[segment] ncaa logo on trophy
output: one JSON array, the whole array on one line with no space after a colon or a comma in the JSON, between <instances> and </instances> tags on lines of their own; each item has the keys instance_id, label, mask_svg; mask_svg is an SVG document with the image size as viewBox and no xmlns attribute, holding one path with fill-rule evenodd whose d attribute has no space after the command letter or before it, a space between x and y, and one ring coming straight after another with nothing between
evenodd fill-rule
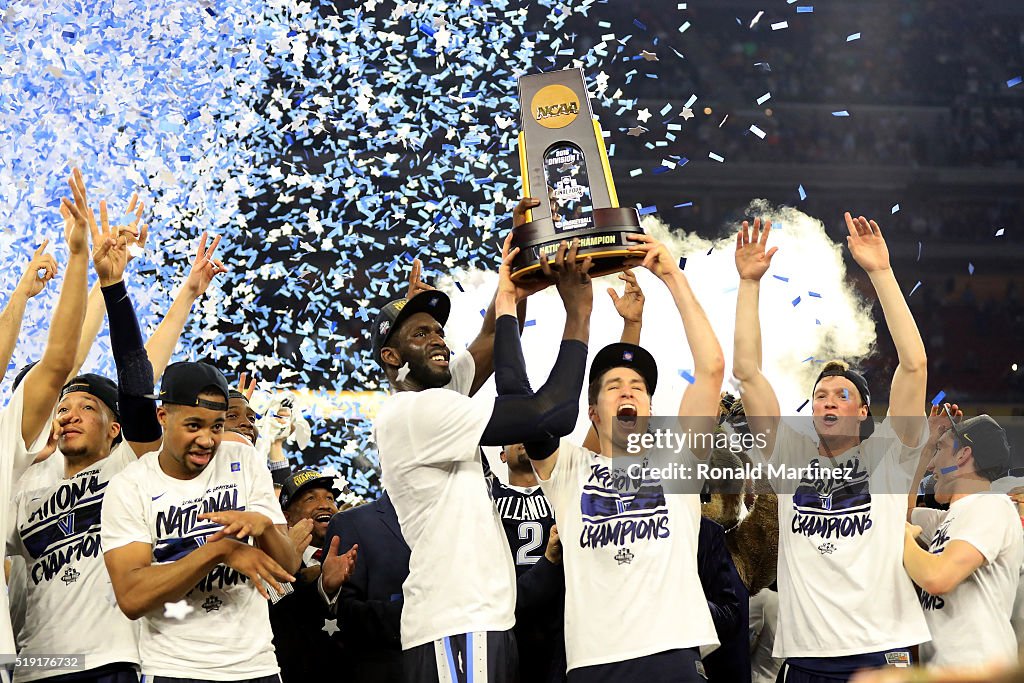
<instances>
[{"instance_id":1,"label":"ncaa logo on trophy","mask_svg":"<svg viewBox=\"0 0 1024 683\"><path fill-rule=\"evenodd\" d=\"M579 238L578 260L590 256L594 263L591 275L603 275L624 270L624 259L638 254L630 249L635 244L625 238L630 234L643 234L636 209L619 207L608 158L599 124L593 116L582 69L572 68L564 70L519 77L519 97L521 112L521 130L518 143L524 196L539 197L540 205L527 213L527 223L515 229L512 245L521 249L512 266L512 279L543 277L540 268L541 255L553 258L561 241Z\"/></svg>"}]
</instances>

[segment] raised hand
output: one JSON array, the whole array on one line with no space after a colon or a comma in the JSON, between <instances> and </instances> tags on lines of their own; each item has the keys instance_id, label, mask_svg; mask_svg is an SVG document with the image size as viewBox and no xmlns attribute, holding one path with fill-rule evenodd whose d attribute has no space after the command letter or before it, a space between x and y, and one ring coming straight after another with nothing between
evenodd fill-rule
<instances>
[{"instance_id":1,"label":"raised hand","mask_svg":"<svg viewBox=\"0 0 1024 683\"><path fill-rule=\"evenodd\" d=\"M137 193L133 193L125 215L135 214L134 218L126 225L116 226L116 236L119 238L123 236L127 242L128 262L132 260L143 252L148 236L148 224L140 224L145 207L144 203L139 201Z\"/></svg>"},{"instance_id":2,"label":"raised hand","mask_svg":"<svg viewBox=\"0 0 1024 683\"><path fill-rule=\"evenodd\" d=\"M422 262L418 259L414 259L409 279L409 286L405 296L406 301L410 299L414 296L425 291L432 291L436 289L421 280Z\"/></svg>"},{"instance_id":3,"label":"raised hand","mask_svg":"<svg viewBox=\"0 0 1024 683\"><path fill-rule=\"evenodd\" d=\"M329 547L325 553L322 562L322 586L326 594L333 595L349 577L354 569L357 558L358 544L354 545L344 554L339 554L340 536L334 536Z\"/></svg>"},{"instance_id":4,"label":"raised hand","mask_svg":"<svg viewBox=\"0 0 1024 683\"><path fill-rule=\"evenodd\" d=\"M513 227L519 227L527 222L527 212L540 205L540 200L530 197L525 197L520 199L513 211Z\"/></svg>"},{"instance_id":5,"label":"raised hand","mask_svg":"<svg viewBox=\"0 0 1024 683\"><path fill-rule=\"evenodd\" d=\"M55 258L50 254L44 253L49 241L45 238L35 251L14 291L24 294L28 298L32 298L40 293L51 279L57 275L58 267Z\"/></svg>"},{"instance_id":6,"label":"raised hand","mask_svg":"<svg viewBox=\"0 0 1024 683\"><path fill-rule=\"evenodd\" d=\"M554 263L549 262L545 255L541 260L541 270L548 279L555 281L558 292L563 301L567 312L588 310L592 308L593 288L589 272L593 265L592 259L588 256L581 261L577 258L580 240L574 239L570 246L564 241L560 243Z\"/></svg>"},{"instance_id":7,"label":"raised hand","mask_svg":"<svg viewBox=\"0 0 1024 683\"><path fill-rule=\"evenodd\" d=\"M643 266L664 281L681 273L680 269L676 260L665 245L648 234L629 234L626 239L639 243L630 248L630 251L642 253L642 257L629 258L624 262L627 267Z\"/></svg>"},{"instance_id":8,"label":"raised hand","mask_svg":"<svg viewBox=\"0 0 1024 683\"><path fill-rule=\"evenodd\" d=\"M206 542L211 543L232 536L238 539L261 536L265 531L273 526L272 521L263 514L252 511L224 510L224 511L204 513L197 517L201 520L206 520L223 525L221 529L208 537Z\"/></svg>"},{"instance_id":9,"label":"raised hand","mask_svg":"<svg viewBox=\"0 0 1024 683\"><path fill-rule=\"evenodd\" d=\"M129 258L128 254L127 237L119 236L117 231L110 225L106 201L100 201L100 213L101 221L98 229L92 223L93 251L92 255L94 268L98 276L101 286L108 286L121 281Z\"/></svg>"},{"instance_id":10,"label":"raised hand","mask_svg":"<svg viewBox=\"0 0 1024 683\"><path fill-rule=\"evenodd\" d=\"M534 278L514 282L511 277L511 267L512 263L520 251L518 247L513 248L511 245L515 230L509 232L503 243L502 252L502 260L499 269L498 295L504 294L513 297L516 303L537 292L546 288L552 284L551 280L545 280ZM546 257L542 257L542 263L546 261Z\"/></svg>"},{"instance_id":11,"label":"raised hand","mask_svg":"<svg viewBox=\"0 0 1024 683\"><path fill-rule=\"evenodd\" d=\"M74 168L68 182L72 191L73 199L61 198L61 213L65 220L64 225L65 239L72 255L83 254L87 253L90 234L94 234L98 231L93 212L88 205L85 183L80 169Z\"/></svg>"},{"instance_id":12,"label":"raised hand","mask_svg":"<svg viewBox=\"0 0 1024 683\"><path fill-rule=\"evenodd\" d=\"M623 294L619 295L614 288L608 288L607 292L611 298L617 312L625 322L642 323L643 310L645 298L643 293L632 270L628 269L619 274L619 279L625 282L625 288Z\"/></svg>"},{"instance_id":13,"label":"raised hand","mask_svg":"<svg viewBox=\"0 0 1024 683\"><path fill-rule=\"evenodd\" d=\"M737 270L742 280L760 280L769 268L773 256L778 250L778 246L766 251L766 244L771 228L771 221L766 221L762 232L760 219L755 217L752 234L749 229L749 223L745 220L737 234L735 260Z\"/></svg>"},{"instance_id":14,"label":"raised hand","mask_svg":"<svg viewBox=\"0 0 1024 683\"><path fill-rule=\"evenodd\" d=\"M269 595L262 582L269 584L279 595L285 592L280 582L294 582L296 579L271 557L263 551L248 544L230 540L226 540L222 542L232 544L224 560L225 564L246 576L263 597L269 600Z\"/></svg>"},{"instance_id":15,"label":"raised hand","mask_svg":"<svg viewBox=\"0 0 1024 683\"><path fill-rule=\"evenodd\" d=\"M869 221L862 216L856 219L852 218L850 213L846 212L844 216L849 233L847 239L849 248L855 261L868 273L890 269L890 261L887 246L878 224L873 220Z\"/></svg>"},{"instance_id":16,"label":"raised hand","mask_svg":"<svg viewBox=\"0 0 1024 683\"><path fill-rule=\"evenodd\" d=\"M208 249L207 244L208 235L205 230L201 236L192 265L190 272L184 286L196 298L205 293L215 276L221 273L228 272L228 268L219 260L213 257L222 237L216 236Z\"/></svg>"},{"instance_id":17,"label":"raised hand","mask_svg":"<svg viewBox=\"0 0 1024 683\"><path fill-rule=\"evenodd\" d=\"M237 391L245 396L246 400L250 401L253 394L256 388L257 382L255 375L252 378L247 385L248 372L243 372L240 376L239 382L237 387Z\"/></svg>"}]
</instances>

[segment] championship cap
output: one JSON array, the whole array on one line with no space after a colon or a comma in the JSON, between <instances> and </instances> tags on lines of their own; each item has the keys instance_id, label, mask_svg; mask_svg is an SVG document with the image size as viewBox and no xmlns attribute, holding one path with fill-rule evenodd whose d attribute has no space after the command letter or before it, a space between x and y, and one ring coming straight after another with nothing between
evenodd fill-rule
<instances>
[{"instance_id":1,"label":"championship cap","mask_svg":"<svg viewBox=\"0 0 1024 683\"><path fill-rule=\"evenodd\" d=\"M295 472L284 482L280 495L280 504L283 509L287 509L291 501L307 490L314 488L321 488L329 490L334 494L336 498L340 496L340 492L334 487L334 477L328 476L314 468L305 468Z\"/></svg>"},{"instance_id":2,"label":"championship cap","mask_svg":"<svg viewBox=\"0 0 1024 683\"><path fill-rule=\"evenodd\" d=\"M371 333L372 352L374 360L383 368L383 363L381 359L381 351L388 343L393 332L400 326L402 322L415 313L424 312L429 314L443 326L447 321L450 313L451 304L449 297L443 292L437 290L423 291L410 299L400 299L390 302L383 307L375 319Z\"/></svg>"}]
</instances>

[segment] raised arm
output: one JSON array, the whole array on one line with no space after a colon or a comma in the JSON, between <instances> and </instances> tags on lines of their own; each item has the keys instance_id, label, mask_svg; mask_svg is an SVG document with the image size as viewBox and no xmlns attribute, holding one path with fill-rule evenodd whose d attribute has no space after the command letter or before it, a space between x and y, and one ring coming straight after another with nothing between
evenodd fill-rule
<instances>
[{"instance_id":1,"label":"raised arm","mask_svg":"<svg viewBox=\"0 0 1024 683\"><path fill-rule=\"evenodd\" d=\"M17 285L0 315L0 381L4 378L19 336L27 301L40 293L51 279L57 275L58 270L56 261L52 255L44 252L50 240L44 239L34 253Z\"/></svg>"},{"instance_id":2,"label":"raised arm","mask_svg":"<svg viewBox=\"0 0 1024 683\"><path fill-rule=\"evenodd\" d=\"M847 211L845 218L849 233L848 246L856 262L867 272L881 304L886 323L895 345L899 361L894 373L890 391L889 415L900 419L893 420L893 429L904 445L917 446L924 428L924 407L926 402L927 358L920 332L892 271L886 243L877 222L860 217L854 220Z\"/></svg>"},{"instance_id":3,"label":"raised arm","mask_svg":"<svg viewBox=\"0 0 1024 683\"><path fill-rule=\"evenodd\" d=\"M766 250L766 244L771 228L771 221L766 221L762 232L760 219L755 219L752 234L748 222L744 221L737 235L735 261L740 280L738 289L734 341L733 375L742 383L744 409L752 434L763 435L766 445L764 452L769 455L774 451L775 430L780 414L780 408L775 392L762 371L762 349L759 310L760 281L767 271L777 247Z\"/></svg>"},{"instance_id":4,"label":"raised arm","mask_svg":"<svg viewBox=\"0 0 1024 683\"><path fill-rule=\"evenodd\" d=\"M222 238L217 235L207 249L208 234L204 231L200 239L189 274L164 317L145 345L148 354L153 367L154 376L158 381L169 362L190 314L191 308L197 299L205 293L215 276L228 270L226 266L213 256Z\"/></svg>"},{"instance_id":5,"label":"raised arm","mask_svg":"<svg viewBox=\"0 0 1024 683\"><path fill-rule=\"evenodd\" d=\"M87 359L93 344L103 324L106 311L100 285L97 281L89 292L84 323L74 367L68 377L68 382L79 374ZM134 253L139 253L144 246L148 236L148 225L140 224L145 205L140 201L136 192L132 197L129 203L126 215L134 213L135 217L129 224L116 227L115 237L124 239L128 252L128 263L134 258Z\"/></svg>"},{"instance_id":6,"label":"raised arm","mask_svg":"<svg viewBox=\"0 0 1024 683\"><path fill-rule=\"evenodd\" d=\"M158 448L161 441L162 429L156 416L156 401L151 397L154 393L154 380L152 368L144 347L141 330L123 278L124 271L130 258L128 238L110 226L105 202L100 203L100 231L94 235L93 261L109 322L111 349L117 371L118 399L123 436L138 457Z\"/></svg>"},{"instance_id":7,"label":"raised arm","mask_svg":"<svg viewBox=\"0 0 1024 683\"><path fill-rule=\"evenodd\" d=\"M69 259L60 293L52 318L46 345L41 360L30 370L25 379L24 399L21 434L26 446L35 441L49 421L51 412L59 397L59 393L74 365L83 323L88 284L87 279L89 234L95 227L95 219L88 207L84 180L80 171L75 168L69 181L75 201L62 198L62 214L65 218L64 230L69 252Z\"/></svg>"},{"instance_id":8,"label":"raised arm","mask_svg":"<svg viewBox=\"0 0 1024 683\"><path fill-rule=\"evenodd\" d=\"M634 249L644 253L643 259L632 259L626 264L646 267L665 283L672 295L682 320L685 334L694 362L694 382L685 389L679 406L678 415L685 420L686 429L701 433L710 433L717 424L718 408L724 375L724 359L719 342L702 307L694 295L674 256L670 253L666 246L649 235L629 235L629 239L639 243Z\"/></svg>"},{"instance_id":9,"label":"raised arm","mask_svg":"<svg viewBox=\"0 0 1024 683\"><path fill-rule=\"evenodd\" d=\"M609 287L607 291L617 312L623 321L623 328L619 342L640 345L643 313L645 298L632 269L626 269L617 277L625 283L623 294L619 295L614 288ZM596 429L592 424L583 443L583 447L595 453L600 453L601 449L600 440Z\"/></svg>"},{"instance_id":10,"label":"raised arm","mask_svg":"<svg viewBox=\"0 0 1024 683\"><path fill-rule=\"evenodd\" d=\"M571 432L575 425L584 378L593 298L593 287L588 273L593 264L590 258L577 261L578 239L572 245L560 244L554 265L542 258L541 269L548 282L555 281L566 311L566 320L561 346L553 368L545 384L532 395L500 395L495 403L494 411L481 440L482 445L504 445L508 443L525 442L535 469L542 478L547 479L557 460L558 438ZM526 290L511 281L511 264L519 249L511 249L511 232L504 243L502 264L499 274L499 287L495 302L498 316L511 315L518 300L527 296L536 286Z\"/></svg>"},{"instance_id":11,"label":"raised arm","mask_svg":"<svg viewBox=\"0 0 1024 683\"><path fill-rule=\"evenodd\" d=\"M496 300L492 300L485 312L484 319L479 334L469 346L467 350L473 356L476 369L474 379L469 393L472 397L494 372L494 345L496 330L496 321L499 316L496 312ZM513 212L513 229L525 222L526 212L540 204L538 200L531 198L525 198L519 201ZM526 313L526 300L525 296L517 301L513 313L517 316L520 333L525 325ZM527 293L538 291L547 285L543 283L538 284ZM414 264L414 274L418 279L418 260ZM411 285L410 296L413 294Z\"/></svg>"}]
</instances>

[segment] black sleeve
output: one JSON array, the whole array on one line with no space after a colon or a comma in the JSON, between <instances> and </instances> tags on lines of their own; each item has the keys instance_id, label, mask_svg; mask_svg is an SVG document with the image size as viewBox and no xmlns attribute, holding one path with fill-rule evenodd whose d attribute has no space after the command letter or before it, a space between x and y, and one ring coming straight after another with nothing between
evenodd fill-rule
<instances>
[{"instance_id":1,"label":"black sleeve","mask_svg":"<svg viewBox=\"0 0 1024 683\"><path fill-rule=\"evenodd\" d=\"M150 442L161 438L162 430L156 416L156 401L152 398L145 398L154 394L154 382L153 369L145 349L140 327L131 301L123 281L102 288L110 328L111 348L118 374L118 396L122 434L128 442Z\"/></svg>"},{"instance_id":2,"label":"black sleeve","mask_svg":"<svg viewBox=\"0 0 1024 683\"><path fill-rule=\"evenodd\" d=\"M528 396L533 394L526 371L525 360L522 349L518 319L511 315L503 315L497 320L494 347L495 382L498 395L523 395ZM545 459L559 447L559 437L524 443L528 455L534 459Z\"/></svg>"},{"instance_id":3,"label":"black sleeve","mask_svg":"<svg viewBox=\"0 0 1024 683\"><path fill-rule=\"evenodd\" d=\"M483 446L501 446L515 443L540 441L564 436L574 429L579 409L579 398L582 390L587 356L587 345L577 340L563 340L553 368L545 384L534 393L527 395L512 395L498 396L480 442Z\"/></svg>"},{"instance_id":4,"label":"black sleeve","mask_svg":"<svg viewBox=\"0 0 1024 683\"><path fill-rule=\"evenodd\" d=\"M517 317L512 315L503 315L496 320L493 358L495 383L498 395L528 395L533 394L526 371L525 360L521 346L519 326Z\"/></svg>"},{"instance_id":5,"label":"black sleeve","mask_svg":"<svg viewBox=\"0 0 1024 683\"><path fill-rule=\"evenodd\" d=\"M739 596L733 585L732 574L735 570L724 541L724 533L721 527L710 520L702 519L702 530L698 544L698 573L719 641L724 642L735 635L740 627L741 608Z\"/></svg>"},{"instance_id":6,"label":"black sleeve","mask_svg":"<svg viewBox=\"0 0 1024 683\"><path fill-rule=\"evenodd\" d=\"M542 556L535 565L518 577L517 582L517 594L515 611L517 620L526 615L549 607L558 601L564 589L564 573L562 564L554 564L548 560L546 556Z\"/></svg>"}]
</instances>

